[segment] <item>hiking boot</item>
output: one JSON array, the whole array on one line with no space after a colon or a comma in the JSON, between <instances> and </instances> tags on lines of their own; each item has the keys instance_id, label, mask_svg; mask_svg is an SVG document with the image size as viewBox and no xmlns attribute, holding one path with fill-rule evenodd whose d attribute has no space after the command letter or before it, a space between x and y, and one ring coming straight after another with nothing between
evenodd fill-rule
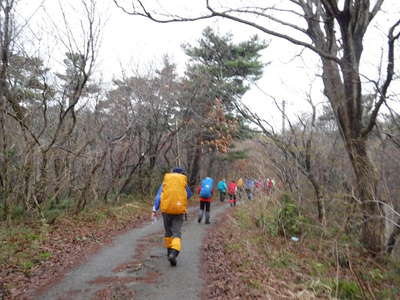
<instances>
[{"instance_id":1,"label":"hiking boot","mask_svg":"<svg viewBox=\"0 0 400 300\"><path fill-rule=\"evenodd\" d=\"M204 211L200 209L199 213L198 214L198 222L199 224L202 220L202 216L203 218Z\"/></svg>"},{"instance_id":2,"label":"hiking boot","mask_svg":"<svg viewBox=\"0 0 400 300\"><path fill-rule=\"evenodd\" d=\"M177 262L176 258L177 256L177 251L175 249L171 249L171 251L168 256L168 259L171 265L172 266L176 266Z\"/></svg>"},{"instance_id":3,"label":"hiking boot","mask_svg":"<svg viewBox=\"0 0 400 300\"><path fill-rule=\"evenodd\" d=\"M206 210L205 217L205 224L210 224L210 212L207 212Z\"/></svg>"}]
</instances>

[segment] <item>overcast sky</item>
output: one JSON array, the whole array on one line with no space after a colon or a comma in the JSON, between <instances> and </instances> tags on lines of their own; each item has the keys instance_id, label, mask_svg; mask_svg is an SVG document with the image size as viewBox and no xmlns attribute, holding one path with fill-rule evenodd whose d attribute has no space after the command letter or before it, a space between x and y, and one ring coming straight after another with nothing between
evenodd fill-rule
<instances>
[{"instance_id":1,"label":"overcast sky","mask_svg":"<svg viewBox=\"0 0 400 300\"><path fill-rule=\"evenodd\" d=\"M161 24L150 21L144 18L125 15L119 10L114 7L109 11L113 13L106 27L104 43L104 53L118 53L114 59L103 60L104 65L108 65L107 69L111 70L116 57L125 63L130 61L134 64L160 60L162 54L167 53L178 65L178 70L183 71L187 59L181 48L182 43L195 43L201 36L202 30L208 25L221 34L232 33L235 41L247 40L252 35L257 34L265 40L270 41L270 37L264 35L256 30L228 20L212 19L196 22ZM300 58L294 59L301 49L289 46L287 42L279 40L273 40L265 51L263 57L264 63L268 63L263 78L244 97L246 103L276 124L281 124L281 117L268 96L269 93L279 100L285 99L296 110L304 110L304 105L297 105L301 97L304 97L304 89L308 90L315 71L311 66L315 60L315 56L307 55L306 61ZM119 42L115 43L107 43L106 40L114 40L117 35ZM120 68L115 68L116 75Z\"/></svg>"},{"instance_id":2,"label":"overcast sky","mask_svg":"<svg viewBox=\"0 0 400 300\"><path fill-rule=\"evenodd\" d=\"M143 68L154 63L159 63L163 54L168 54L177 65L180 72L184 70L186 58L181 48L182 43L195 43L201 36L202 30L207 26L213 27L217 32L224 34L228 32L232 33L236 41L244 40L256 33L262 38L271 41L270 47L263 52L264 63L270 63L265 69L264 77L245 96L245 102L276 124L280 124L280 117L268 96L271 95L280 101L284 99L288 102L288 109L293 112L299 112L308 110L308 106L304 104L305 92L309 91L312 81L315 94L319 95L317 100L322 100L320 80L315 80L315 75L319 72L315 65L318 60L316 56L306 51L299 56L301 49L293 46L285 41L271 38L256 30L227 20L213 19L189 23L158 24L141 17L134 17L125 14L115 6L112 0L103 0L98 2L100 14L105 23L97 69L107 79L120 76L122 67L129 70L130 66L134 67L139 66ZM77 26L73 27L79 31L80 0L22 0L23 6L21 12L26 17L34 15L30 20L33 29L40 24L42 31L50 30L51 26L45 25L51 19L60 26L60 2L69 14L68 19ZM385 34L378 27L374 26L374 31L366 39L365 53L369 55L364 61L365 73L376 73L376 67L379 62L382 40ZM388 24L400 13L400 0L386 0L386 7L390 8L389 12L384 12L380 18L380 23ZM196 11L195 3L203 3L203 1L190 1L190 11ZM60 49L62 45L58 44L49 48L50 53ZM167 3L186 3L186 10L188 1L174 0ZM44 33L40 43L47 43ZM51 44L51 34L47 42ZM45 9L37 10L42 5ZM35 34L40 35L37 30Z\"/></svg>"}]
</instances>

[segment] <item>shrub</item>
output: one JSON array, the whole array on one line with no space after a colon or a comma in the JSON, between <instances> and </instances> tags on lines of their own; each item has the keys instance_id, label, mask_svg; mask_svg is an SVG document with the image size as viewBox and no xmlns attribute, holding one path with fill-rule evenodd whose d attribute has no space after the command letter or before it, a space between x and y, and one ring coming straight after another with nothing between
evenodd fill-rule
<instances>
[{"instance_id":1,"label":"shrub","mask_svg":"<svg viewBox=\"0 0 400 300\"><path fill-rule=\"evenodd\" d=\"M56 208L53 209L45 210L43 213L46 220L48 224L53 224L58 217L62 216L65 212L66 211Z\"/></svg>"},{"instance_id":2,"label":"shrub","mask_svg":"<svg viewBox=\"0 0 400 300\"><path fill-rule=\"evenodd\" d=\"M336 286L336 282L334 286L337 287L339 300L340 299L363 299L362 293L360 289L356 283L352 281L340 280L339 280Z\"/></svg>"},{"instance_id":3,"label":"shrub","mask_svg":"<svg viewBox=\"0 0 400 300\"><path fill-rule=\"evenodd\" d=\"M276 236L278 233L278 226L277 224L271 216L264 214L264 212L261 212L260 215L255 218L255 225L259 228L264 232L266 232L273 236Z\"/></svg>"},{"instance_id":4,"label":"shrub","mask_svg":"<svg viewBox=\"0 0 400 300\"><path fill-rule=\"evenodd\" d=\"M72 209L74 205L74 200L70 198L64 198L57 201L54 200L50 203L49 208L50 209L55 209L62 210L66 211Z\"/></svg>"},{"instance_id":5,"label":"shrub","mask_svg":"<svg viewBox=\"0 0 400 300\"><path fill-rule=\"evenodd\" d=\"M282 235L287 236L297 235L301 233L301 226L303 218L300 214L297 206L289 194L285 193L280 196L280 202L282 206L278 213L276 222L278 226L278 233Z\"/></svg>"},{"instance_id":6,"label":"shrub","mask_svg":"<svg viewBox=\"0 0 400 300\"><path fill-rule=\"evenodd\" d=\"M234 215L236 219L238 222L238 224L242 229L251 228L252 224L251 218L248 211L244 209L239 209L235 211Z\"/></svg>"},{"instance_id":7,"label":"shrub","mask_svg":"<svg viewBox=\"0 0 400 300\"><path fill-rule=\"evenodd\" d=\"M25 212L25 210L23 206L19 205L13 205L15 206L11 206L11 218L14 219L18 219L24 216Z\"/></svg>"},{"instance_id":8,"label":"shrub","mask_svg":"<svg viewBox=\"0 0 400 300\"><path fill-rule=\"evenodd\" d=\"M24 216L26 212L23 206L19 205L10 205L12 206L8 206L8 217L9 217L14 220L16 219L20 219ZM0 218L1 220L5 219L4 210L4 205L2 202L0 205Z\"/></svg>"}]
</instances>

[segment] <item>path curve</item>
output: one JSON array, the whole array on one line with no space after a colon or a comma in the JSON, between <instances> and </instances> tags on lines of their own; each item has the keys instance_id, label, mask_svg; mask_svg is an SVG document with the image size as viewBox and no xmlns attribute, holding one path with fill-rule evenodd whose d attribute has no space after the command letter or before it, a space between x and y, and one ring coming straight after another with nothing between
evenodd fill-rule
<instances>
[{"instance_id":1,"label":"path curve","mask_svg":"<svg viewBox=\"0 0 400 300\"><path fill-rule=\"evenodd\" d=\"M183 235L182 244L183 249L178 258L178 267L171 267L166 257L166 250L162 247L163 229L161 217L155 224L148 223L141 227L115 237L111 245L105 247L91 257L83 264L66 274L59 282L40 294L36 295L33 299L55 300L82 299L140 299L167 300L183 299L188 300L200 299L203 282L200 275L201 247L206 231L214 226L219 214L227 209L227 204L215 205L211 208L211 224L207 225L203 223L199 224L196 217L197 207L191 209L189 218L184 223L182 230Z\"/></svg>"}]
</instances>

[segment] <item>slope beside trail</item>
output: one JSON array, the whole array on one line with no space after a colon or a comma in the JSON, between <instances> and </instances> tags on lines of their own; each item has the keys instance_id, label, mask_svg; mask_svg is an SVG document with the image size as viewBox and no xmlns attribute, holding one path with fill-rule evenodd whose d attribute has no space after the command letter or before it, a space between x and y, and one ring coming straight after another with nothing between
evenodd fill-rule
<instances>
[{"instance_id":1,"label":"slope beside trail","mask_svg":"<svg viewBox=\"0 0 400 300\"><path fill-rule=\"evenodd\" d=\"M214 226L219 214L227 209L227 204L212 205L211 214L211 224L207 225L203 223L199 224L196 217L197 207L190 210L189 219L185 221L182 229L183 239L183 251L179 254L177 267L171 267L166 256L166 250L162 247L163 233L163 227L161 217L155 224L146 224L142 227L134 229L124 234L115 237L111 245L107 246L92 256L88 258L86 262L65 275L58 283L35 295L32 299L58 299L62 300L73 299L155 299L161 299L165 300L172 299L200 299L203 282L200 276L201 247L205 233Z\"/></svg>"}]
</instances>

